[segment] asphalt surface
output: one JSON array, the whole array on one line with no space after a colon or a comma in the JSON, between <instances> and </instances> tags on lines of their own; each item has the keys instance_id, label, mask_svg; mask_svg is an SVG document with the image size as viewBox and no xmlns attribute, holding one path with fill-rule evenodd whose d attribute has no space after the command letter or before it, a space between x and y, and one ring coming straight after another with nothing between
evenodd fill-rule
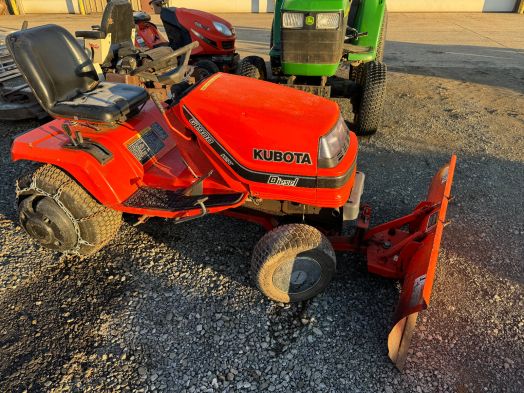
<instances>
[{"instance_id":1,"label":"asphalt surface","mask_svg":"<svg viewBox=\"0 0 524 393\"><path fill-rule=\"evenodd\" d=\"M10 163L9 148L14 135L38 125L34 122L0 123L0 162L0 391L134 391L213 392L217 391L342 392L524 392L524 195L524 57L516 42L504 44L515 62L488 57L459 61L452 54L434 53L442 62L427 62L436 44L415 29L411 37L420 36L418 52L412 52L408 37L398 42L395 34L405 34L404 19L391 17L386 59L390 69L384 125L376 136L360 140L359 166L368 175L363 199L374 207L373 224L406 214L423 198L433 173L455 152L458 156L454 195L444 236L430 310L421 313L404 373L399 373L387 359L386 339L399 288L398 283L367 275L363 260L339 254L337 275L326 292L308 303L286 306L270 302L252 287L248 272L251 251L263 232L256 226L217 215L182 225L156 219L136 228L125 223L116 239L95 256L84 260L63 257L38 247L20 230L14 205L14 185L16 178L33 167L28 163ZM437 36L442 23L436 17L432 28L424 15L413 15L412 23ZM499 25L524 37L523 24L512 15ZM490 46L480 47L469 41L473 53L491 56ZM270 37L263 20L253 24L261 36ZM349 115L348 101L338 100L344 114ZM450 45L465 45L459 35ZM405 52L397 51L401 41Z\"/></svg>"}]
</instances>

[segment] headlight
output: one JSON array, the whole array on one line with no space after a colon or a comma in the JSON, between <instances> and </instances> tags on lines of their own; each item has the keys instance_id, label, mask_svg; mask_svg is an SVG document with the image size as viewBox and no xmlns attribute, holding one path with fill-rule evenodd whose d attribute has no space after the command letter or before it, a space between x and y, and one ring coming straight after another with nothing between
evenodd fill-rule
<instances>
[{"instance_id":1,"label":"headlight","mask_svg":"<svg viewBox=\"0 0 524 393\"><path fill-rule=\"evenodd\" d=\"M226 36L229 37L233 35L232 31L224 24L219 22L213 22L214 27L221 33Z\"/></svg>"},{"instance_id":2,"label":"headlight","mask_svg":"<svg viewBox=\"0 0 524 393\"><path fill-rule=\"evenodd\" d=\"M284 12L283 15L283 27L286 28L302 28L304 25L304 14L302 13L298 13Z\"/></svg>"},{"instance_id":3,"label":"headlight","mask_svg":"<svg viewBox=\"0 0 524 393\"><path fill-rule=\"evenodd\" d=\"M344 120L341 116L333 129L327 134L320 139L319 145L318 162L320 168L331 168L337 166L339 162L343 159L350 145L350 132Z\"/></svg>"},{"instance_id":4,"label":"headlight","mask_svg":"<svg viewBox=\"0 0 524 393\"><path fill-rule=\"evenodd\" d=\"M338 29L339 25L340 18L340 14L338 13L321 13L317 14L317 21L316 25L317 29Z\"/></svg>"}]
</instances>

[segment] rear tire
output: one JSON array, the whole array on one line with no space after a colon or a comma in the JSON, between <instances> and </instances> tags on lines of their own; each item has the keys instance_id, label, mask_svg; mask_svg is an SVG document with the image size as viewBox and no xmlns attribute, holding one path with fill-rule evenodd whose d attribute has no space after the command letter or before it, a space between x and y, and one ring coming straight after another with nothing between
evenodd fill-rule
<instances>
[{"instance_id":1,"label":"rear tire","mask_svg":"<svg viewBox=\"0 0 524 393\"><path fill-rule=\"evenodd\" d=\"M305 301L322 292L329 284L336 270L336 255L330 242L320 231L311 226L303 224L291 224L278 227L266 234L257 244L254 250L251 265L252 276L257 286L264 295L275 301L287 303Z\"/></svg>"},{"instance_id":2,"label":"rear tire","mask_svg":"<svg viewBox=\"0 0 524 393\"><path fill-rule=\"evenodd\" d=\"M52 165L44 165L36 170L32 175L27 175L19 179L17 186L17 203L20 220L20 224L29 235L44 247L67 254L74 254L82 256L92 255L110 241L116 234L121 224L122 214L100 204L66 173Z\"/></svg>"},{"instance_id":3,"label":"rear tire","mask_svg":"<svg viewBox=\"0 0 524 393\"><path fill-rule=\"evenodd\" d=\"M249 56L243 59L242 59L239 65L238 70L239 75L261 80L267 80L267 73L266 64L264 60L260 57L256 56Z\"/></svg>"},{"instance_id":4,"label":"rear tire","mask_svg":"<svg viewBox=\"0 0 524 393\"><path fill-rule=\"evenodd\" d=\"M220 71L218 67L215 63L210 60L203 59L198 61L194 64L195 69L193 74L197 83Z\"/></svg>"},{"instance_id":5,"label":"rear tire","mask_svg":"<svg viewBox=\"0 0 524 393\"><path fill-rule=\"evenodd\" d=\"M354 124L354 129L357 135L364 136L372 135L377 132L382 120L386 90L386 78L387 68L385 64L374 62L370 62L363 65L362 73L360 77L360 81L357 81L360 85L362 89L360 99L356 106Z\"/></svg>"}]
</instances>

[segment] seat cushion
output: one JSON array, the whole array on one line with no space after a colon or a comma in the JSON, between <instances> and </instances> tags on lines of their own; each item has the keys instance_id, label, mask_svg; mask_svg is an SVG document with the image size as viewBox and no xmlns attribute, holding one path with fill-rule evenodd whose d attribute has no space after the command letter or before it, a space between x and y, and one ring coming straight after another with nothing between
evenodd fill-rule
<instances>
[{"instance_id":1,"label":"seat cushion","mask_svg":"<svg viewBox=\"0 0 524 393\"><path fill-rule=\"evenodd\" d=\"M124 121L128 118L137 113L139 107L147 101L149 96L146 90L140 87L131 85L117 83L101 82L95 89L87 93L83 93L70 100L56 103L50 110L51 114L58 117L96 122L109 123L119 121Z\"/></svg>"}]
</instances>

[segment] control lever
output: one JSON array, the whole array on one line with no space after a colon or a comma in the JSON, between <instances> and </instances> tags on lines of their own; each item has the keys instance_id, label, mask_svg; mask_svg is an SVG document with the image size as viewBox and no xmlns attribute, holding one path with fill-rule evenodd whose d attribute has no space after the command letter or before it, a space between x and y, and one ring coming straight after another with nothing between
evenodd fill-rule
<instances>
[{"instance_id":1,"label":"control lever","mask_svg":"<svg viewBox=\"0 0 524 393\"><path fill-rule=\"evenodd\" d=\"M163 117L165 121L171 130L177 134L178 134L178 136L187 141L191 141L191 137L187 136L181 132L173 125L171 121L167 115L167 112L161 101L155 93L151 94L151 98L157 108Z\"/></svg>"},{"instance_id":2,"label":"control lever","mask_svg":"<svg viewBox=\"0 0 524 393\"><path fill-rule=\"evenodd\" d=\"M188 196L192 195L193 191L198 187L215 172L212 170L205 175L199 178L182 192L183 196Z\"/></svg>"},{"instance_id":3,"label":"control lever","mask_svg":"<svg viewBox=\"0 0 524 393\"><path fill-rule=\"evenodd\" d=\"M358 32L358 30L354 28L348 27L346 31L346 35L345 39L348 40L354 40L359 38L360 37L368 36L368 32Z\"/></svg>"},{"instance_id":4,"label":"control lever","mask_svg":"<svg viewBox=\"0 0 524 393\"><path fill-rule=\"evenodd\" d=\"M62 128L64 132L69 138L72 144L76 147L79 145L77 141L73 136L73 134L69 124L65 123L62 126Z\"/></svg>"}]
</instances>

